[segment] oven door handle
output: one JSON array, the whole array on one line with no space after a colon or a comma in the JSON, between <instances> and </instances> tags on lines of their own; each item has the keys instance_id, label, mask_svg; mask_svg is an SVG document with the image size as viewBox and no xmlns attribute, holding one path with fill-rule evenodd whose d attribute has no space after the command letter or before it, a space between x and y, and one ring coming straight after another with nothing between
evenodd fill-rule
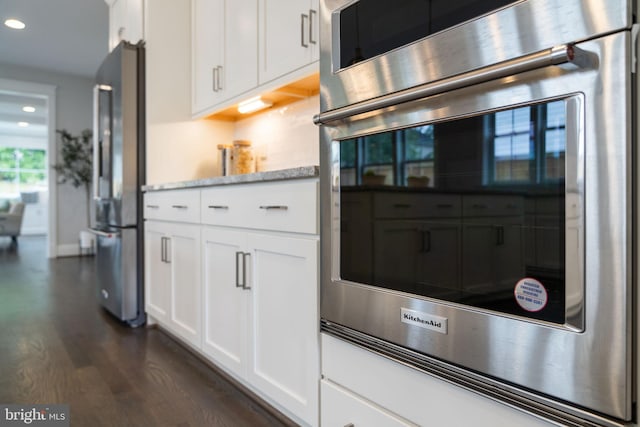
<instances>
[{"instance_id":1,"label":"oven door handle","mask_svg":"<svg viewBox=\"0 0 640 427\"><path fill-rule=\"evenodd\" d=\"M448 78L411 88L319 114L314 116L314 123L323 125L338 120L392 106L412 101L450 91L502 78L549 66L570 63L583 68L588 67L592 62L591 58L593 54L580 49L573 45L565 44L510 60L453 76Z\"/></svg>"}]
</instances>

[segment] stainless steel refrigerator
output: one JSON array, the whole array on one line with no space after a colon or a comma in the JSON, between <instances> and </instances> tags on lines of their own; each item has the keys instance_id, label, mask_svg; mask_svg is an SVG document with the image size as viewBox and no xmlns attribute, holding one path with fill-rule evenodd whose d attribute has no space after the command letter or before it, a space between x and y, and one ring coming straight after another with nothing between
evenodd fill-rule
<instances>
[{"instance_id":1,"label":"stainless steel refrigerator","mask_svg":"<svg viewBox=\"0 0 640 427\"><path fill-rule=\"evenodd\" d=\"M145 63L143 46L122 42L105 58L96 75L94 91L94 129L93 192L95 212L95 223L91 230L96 235L97 297L101 305L119 319L133 327L141 326L145 321L143 285L142 202L141 187L145 181L145 130L144 85Z\"/></svg>"}]
</instances>

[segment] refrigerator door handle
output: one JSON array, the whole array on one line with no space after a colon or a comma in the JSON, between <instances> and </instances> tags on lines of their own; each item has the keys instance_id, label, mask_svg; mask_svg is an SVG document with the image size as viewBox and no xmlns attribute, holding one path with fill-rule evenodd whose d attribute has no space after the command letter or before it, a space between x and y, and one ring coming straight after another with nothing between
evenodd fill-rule
<instances>
[{"instance_id":1,"label":"refrigerator door handle","mask_svg":"<svg viewBox=\"0 0 640 427\"><path fill-rule=\"evenodd\" d=\"M91 233L101 237L111 238L115 238L119 236L121 234L118 232L107 232L99 230L92 228L88 228Z\"/></svg>"},{"instance_id":2,"label":"refrigerator door handle","mask_svg":"<svg viewBox=\"0 0 640 427\"><path fill-rule=\"evenodd\" d=\"M94 109L93 136L94 140L93 149L93 161L94 165L93 172L93 187L94 199L101 199L100 188L101 180L104 174L103 166L104 158L104 148L111 149L111 129L112 125L111 108L111 96L113 89L110 85L98 84L94 86ZM101 97L105 95L109 96L107 111L102 111ZM106 114L108 118L108 129L102 129L101 124L102 116ZM111 177L108 176L108 189L107 197L111 198ZM111 162L110 156L107 156L107 161Z\"/></svg>"}]
</instances>

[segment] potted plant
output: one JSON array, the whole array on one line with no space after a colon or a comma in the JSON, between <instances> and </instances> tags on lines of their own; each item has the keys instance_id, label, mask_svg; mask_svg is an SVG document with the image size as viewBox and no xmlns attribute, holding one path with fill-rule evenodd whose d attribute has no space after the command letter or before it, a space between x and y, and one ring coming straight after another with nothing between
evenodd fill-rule
<instances>
[{"instance_id":1,"label":"potted plant","mask_svg":"<svg viewBox=\"0 0 640 427\"><path fill-rule=\"evenodd\" d=\"M427 187L429 186L430 178L427 176L411 176L407 177L407 183L408 187Z\"/></svg>"},{"instance_id":2,"label":"potted plant","mask_svg":"<svg viewBox=\"0 0 640 427\"><path fill-rule=\"evenodd\" d=\"M78 135L73 135L63 128L62 130L56 130L59 140L60 157L61 161L53 166L58 174L58 183L69 183L76 188L84 188L86 198L85 201L86 204L87 226L90 226L90 186L92 179L93 164L92 153L92 132L89 128L84 130Z\"/></svg>"},{"instance_id":3,"label":"potted plant","mask_svg":"<svg viewBox=\"0 0 640 427\"><path fill-rule=\"evenodd\" d=\"M369 169L363 174L362 179L362 184L365 185L384 185L384 183L386 179L386 175L382 175L376 174L375 170Z\"/></svg>"}]
</instances>

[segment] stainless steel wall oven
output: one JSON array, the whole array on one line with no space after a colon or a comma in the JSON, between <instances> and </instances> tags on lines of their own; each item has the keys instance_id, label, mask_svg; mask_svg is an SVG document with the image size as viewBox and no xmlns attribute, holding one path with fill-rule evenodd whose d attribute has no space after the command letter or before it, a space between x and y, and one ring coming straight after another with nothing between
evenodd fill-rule
<instances>
[{"instance_id":1,"label":"stainless steel wall oven","mask_svg":"<svg viewBox=\"0 0 640 427\"><path fill-rule=\"evenodd\" d=\"M321 314L323 330L565 425L623 425L632 420L635 398L633 320L635 279L635 162L637 98L636 94L637 2L592 0L449 1L425 0L374 1L321 0L321 112L315 119L321 126L322 278Z\"/></svg>"}]
</instances>

